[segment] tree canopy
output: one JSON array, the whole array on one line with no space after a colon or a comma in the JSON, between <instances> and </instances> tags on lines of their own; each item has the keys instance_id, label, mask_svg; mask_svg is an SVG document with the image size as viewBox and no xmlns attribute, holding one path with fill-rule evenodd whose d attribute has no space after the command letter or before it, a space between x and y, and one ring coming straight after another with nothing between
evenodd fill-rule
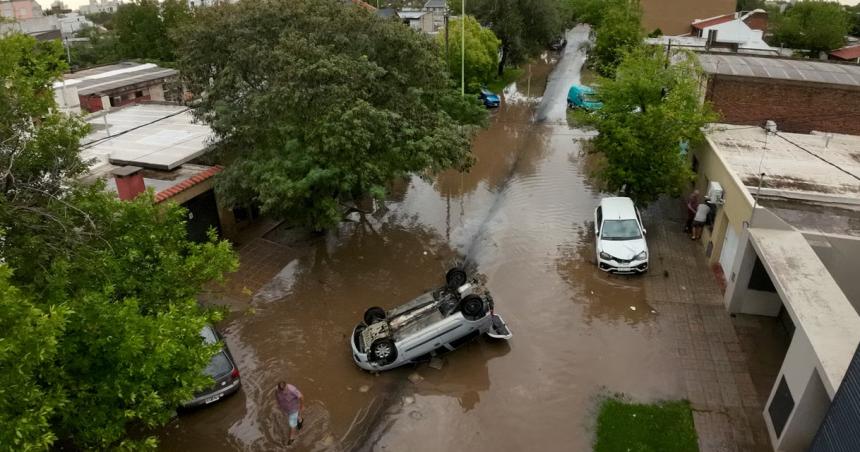
<instances>
[{"instance_id":1,"label":"tree canopy","mask_svg":"<svg viewBox=\"0 0 860 452\"><path fill-rule=\"evenodd\" d=\"M335 0L293 0L287 8L273 0L262 0L205 8L179 32L182 38L180 67L190 89L203 95L195 114L213 127L223 151L233 159L217 182L219 192L228 204L256 203L264 211L320 229L334 224L342 218L344 204L369 194L381 198L389 181L410 173L423 174L453 167L463 169L471 163L470 142L474 127L484 123L487 114L474 98L462 97L449 78L445 65L432 41L396 21L382 19L358 7Z\"/></svg>"},{"instance_id":2,"label":"tree canopy","mask_svg":"<svg viewBox=\"0 0 860 452\"><path fill-rule=\"evenodd\" d=\"M500 41L491 30L483 27L471 16L466 16L465 25L465 80L467 89L473 92L477 90L482 83L486 83L495 77L498 61L498 54ZM461 47L461 19L456 19L449 22L449 35L447 53L445 47L445 37L443 33L438 34L435 38L443 57L447 55L447 66L453 78L459 81L461 74L462 51Z\"/></svg>"},{"instance_id":3,"label":"tree canopy","mask_svg":"<svg viewBox=\"0 0 860 452\"><path fill-rule=\"evenodd\" d=\"M0 327L4 332L0 350L0 443L15 450L45 449L56 441L83 449L103 449L154 446L154 439L129 440L126 432L132 427L151 427L165 423L175 407L212 382L202 372L215 350L200 339L202 325L217 320L219 313L199 307L195 297L204 284L235 268L237 262L228 243L213 239L200 245L186 240L185 209L172 203L156 205L150 192L130 202L121 202L100 183L83 186L75 180L87 171L87 165L80 160L78 142L88 129L79 119L56 112L51 84L66 68L59 42L39 42L28 36L15 34L0 38L0 133L3 139L0 143Z\"/></svg>"},{"instance_id":4,"label":"tree canopy","mask_svg":"<svg viewBox=\"0 0 860 452\"><path fill-rule=\"evenodd\" d=\"M595 68L601 76L612 77L616 68L625 54L641 44L644 34L640 24L642 13L638 0L614 0L602 4L601 14L602 18L595 30L596 38L592 53Z\"/></svg>"},{"instance_id":5,"label":"tree canopy","mask_svg":"<svg viewBox=\"0 0 860 452\"><path fill-rule=\"evenodd\" d=\"M595 126L599 134L594 140L594 150L602 156L604 161L598 172L598 177L608 191L625 193L638 203L646 204L662 194L677 195L685 182L689 181L692 175L680 150L682 141L692 146L702 139L701 127L716 118L708 104L702 105L699 98L698 82L701 71L692 55L687 53L676 53L671 65L660 48L639 46L625 54L616 70L614 79L600 78L598 96L604 107L594 114L581 114L580 119Z\"/></svg>"},{"instance_id":6,"label":"tree canopy","mask_svg":"<svg viewBox=\"0 0 860 452\"><path fill-rule=\"evenodd\" d=\"M836 2L816 0L804 0L794 4L782 15L777 17L774 26L774 32L772 40L774 44L792 48L808 50L815 53L835 49L844 46L844 38L850 27L850 15L843 6Z\"/></svg>"},{"instance_id":7,"label":"tree canopy","mask_svg":"<svg viewBox=\"0 0 860 452\"><path fill-rule=\"evenodd\" d=\"M563 14L565 10L560 0L471 0L466 3L467 13L473 15L483 24L489 27L501 41L502 57L498 67L498 74L501 75L506 65L517 65L524 62L532 55L546 48L549 43L563 32L563 28L567 23ZM454 1L455 11L458 7Z\"/></svg>"}]
</instances>

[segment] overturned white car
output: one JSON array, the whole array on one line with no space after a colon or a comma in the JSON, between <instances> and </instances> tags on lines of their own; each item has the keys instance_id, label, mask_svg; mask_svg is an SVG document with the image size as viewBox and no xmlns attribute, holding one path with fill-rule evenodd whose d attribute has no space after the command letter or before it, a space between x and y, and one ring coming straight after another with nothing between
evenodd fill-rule
<instances>
[{"instance_id":1,"label":"overturned white car","mask_svg":"<svg viewBox=\"0 0 860 452\"><path fill-rule=\"evenodd\" d=\"M476 278L470 279L464 269L452 268L446 273L446 282L442 287L422 295L396 308L387 311L379 307L369 308L364 315L364 321L355 327L350 342L356 364L363 369L371 371L387 370L409 363L425 361L436 355L452 350L482 334L498 339L509 339L512 335L502 318L494 313L494 302L488 291Z\"/></svg>"}]
</instances>

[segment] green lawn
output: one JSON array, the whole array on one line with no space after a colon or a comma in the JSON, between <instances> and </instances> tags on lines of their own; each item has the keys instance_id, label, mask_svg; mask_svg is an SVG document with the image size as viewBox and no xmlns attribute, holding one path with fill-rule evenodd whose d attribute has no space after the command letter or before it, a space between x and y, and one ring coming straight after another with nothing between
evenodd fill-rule
<instances>
[{"instance_id":1,"label":"green lawn","mask_svg":"<svg viewBox=\"0 0 860 452\"><path fill-rule=\"evenodd\" d=\"M597 422L597 435L594 452L698 452L697 438L690 406L688 401L675 401L652 404L637 404L611 398L602 402Z\"/></svg>"}]
</instances>

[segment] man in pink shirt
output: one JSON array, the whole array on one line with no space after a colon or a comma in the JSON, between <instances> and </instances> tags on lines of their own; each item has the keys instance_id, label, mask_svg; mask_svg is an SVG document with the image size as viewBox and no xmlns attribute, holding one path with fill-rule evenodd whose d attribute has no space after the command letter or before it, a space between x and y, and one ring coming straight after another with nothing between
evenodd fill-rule
<instances>
[{"instance_id":1,"label":"man in pink shirt","mask_svg":"<svg viewBox=\"0 0 860 452\"><path fill-rule=\"evenodd\" d=\"M294 441L294 437L297 433L298 428L301 420L304 407L303 404L303 395L295 386L288 384L284 381L280 381L277 385L276 394L277 403L280 408L288 417L289 427L290 427L287 445L291 445Z\"/></svg>"}]
</instances>

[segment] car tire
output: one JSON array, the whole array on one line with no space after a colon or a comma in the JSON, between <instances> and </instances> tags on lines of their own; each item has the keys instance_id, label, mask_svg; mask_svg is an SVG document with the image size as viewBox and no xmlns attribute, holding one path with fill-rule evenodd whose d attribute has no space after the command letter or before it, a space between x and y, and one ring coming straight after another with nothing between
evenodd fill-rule
<instances>
[{"instance_id":1,"label":"car tire","mask_svg":"<svg viewBox=\"0 0 860 452\"><path fill-rule=\"evenodd\" d=\"M363 318L366 325L370 326L371 325L377 323L386 319L386 315L385 310L380 307L371 307L365 311Z\"/></svg>"},{"instance_id":2,"label":"car tire","mask_svg":"<svg viewBox=\"0 0 860 452\"><path fill-rule=\"evenodd\" d=\"M486 316L486 308L483 300L478 295L470 295L462 298L460 305L460 310L464 317L470 320L476 320Z\"/></svg>"},{"instance_id":3,"label":"car tire","mask_svg":"<svg viewBox=\"0 0 860 452\"><path fill-rule=\"evenodd\" d=\"M385 338L381 338L373 342L371 346L369 355L371 360L376 363L382 365L393 363L397 357L397 349L393 340Z\"/></svg>"},{"instance_id":4,"label":"car tire","mask_svg":"<svg viewBox=\"0 0 860 452\"><path fill-rule=\"evenodd\" d=\"M446 274L446 285L451 289L456 289L460 287L466 283L468 279L467 275L465 271L459 268L451 268Z\"/></svg>"}]
</instances>

